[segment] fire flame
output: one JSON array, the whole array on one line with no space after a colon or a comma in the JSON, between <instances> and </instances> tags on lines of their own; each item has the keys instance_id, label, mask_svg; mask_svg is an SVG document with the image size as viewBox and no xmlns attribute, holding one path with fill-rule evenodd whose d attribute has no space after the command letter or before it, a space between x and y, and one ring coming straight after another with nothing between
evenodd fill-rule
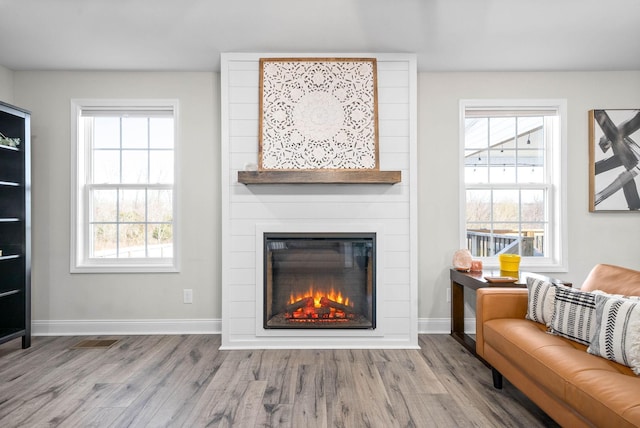
<instances>
[{"instance_id":1,"label":"fire flame","mask_svg":"<svg viewBox=\"0 0 640 428\"><path fill-rule=\"evenodd\" d=\"M314 300L314 308L320 308L321 306L320 300L324 297L328 298L328 299L346 306L352 306L353 308L353 303L350 303L349 298L343 296L341 292L337 292L332 288L329 292L323 291L318 290L314 291L313 286L310 286L308 290L304 293L295 295L291 293L288 304L292 304L306 298L312 297Z\"/></svg>"}]
</instances>

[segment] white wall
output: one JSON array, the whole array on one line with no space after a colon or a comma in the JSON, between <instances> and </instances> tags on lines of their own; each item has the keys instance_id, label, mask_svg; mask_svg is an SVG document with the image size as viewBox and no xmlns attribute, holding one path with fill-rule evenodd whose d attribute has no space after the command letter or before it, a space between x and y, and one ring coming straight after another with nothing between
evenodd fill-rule
<instances>
[{"instance_id":1,"label":"white wall","mask_svg":"<svg viewBox=\"0 0 640 428\"><path fill-rule=\"evenodd\" d=\"M6 103L13 104L13 71L10 70L0 65L0 100Z\"/></svg>"},{"instance_id":2,"label":"white wall","mask_svg":"<svg viewBox=\"0 0 640 428\"><path fill-rule=\"evenodd\" d=\"M568 154L567 189L569 253L568 262L569 272L549 274L578 284L582 282L595 263L609 263L622 265L640 270L640 213L593 214L588 212L588 110L596 108L640 108L640 71L630 72L486 73L419 73L419 127L418 132L419 172L420 265L419 274L420 294L419 315L427 318L448 316L449 308L445 303L448 284L448 271L454 251L460 247L458 227L458 199L459 173L457 168L459 151L459 100L478 98L566 98L568 106Z\"/></svg>"},{"instance_id":3,"label":"white wall","mask_svg":"<svg viewBox=\"0 0 640 428\"><path fill-rule=\"evenodd\" d=\"M220 150L219 73L13 72L13 103L33 111L33 233L34 239L33 318L63 328L61 320L77 320L66 329L80 328L84 320L192 319L219 320L221 316L220 277ZM568 103L568 156L569 272L554 275L580 284L595 263L606 262L640 269L640 219L637 213L608 214L588 212L588 145L587 110L595 108L640 108L640 71L626 72L508 73L419 73L418 115L419 285L419 318L444 320L450 315L445 292L449 286L448 271L453 253L459 247L458 224L458 103L460 98L566 98ZM182 198L183 268L181 274L143 275L69 275L69 99L92 97L133 97L180 98L184 174ZM194 305L182 305L182 288L194 288ZM0 95L5 86L0 76Z\"/></svg>"},{"instance_id":4,"label":"white wall","mask_svg":"<svg viewBox=\"0 0 640 428\"><path fill-rule=\"evenodd\" d=\"M219 251L220 207L219 164L219 78L213 73L32 72L19 72L14 75L16 104L32 111L33 177L33 306L34 332L65 332L97 330L146 329L171 330L171 325L123 323L119 320L153 320L162 319L197 320L192 326L184 325L183 329L202 329L203 321L208 321L209 330L215 327L213 320L220 318ZM71 98L177 98L179 102L179 149L181 178L180 199L180 230L182 234L182 268L179 274L69 274L70 152L70 102ZM193 289L194 304L183 304L183 288Z\"/></svg>"}]
</instances>

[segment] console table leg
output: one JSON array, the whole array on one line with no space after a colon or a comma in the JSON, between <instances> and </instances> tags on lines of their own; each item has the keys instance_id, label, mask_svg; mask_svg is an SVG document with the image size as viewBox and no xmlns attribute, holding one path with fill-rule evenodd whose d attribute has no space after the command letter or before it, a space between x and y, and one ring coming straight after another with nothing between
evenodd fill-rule
<instances>
[{"instance_id":1,"label":"console table leg","mask_svg":"<svg viewBox=\"0 0 640 428\"><path fill-rule=\"evenodd\" d=\"M464 335L464 291L463 286L451 280L451 308L452 326L451 331L461 337Z\"/></svg>"}]
</instances>

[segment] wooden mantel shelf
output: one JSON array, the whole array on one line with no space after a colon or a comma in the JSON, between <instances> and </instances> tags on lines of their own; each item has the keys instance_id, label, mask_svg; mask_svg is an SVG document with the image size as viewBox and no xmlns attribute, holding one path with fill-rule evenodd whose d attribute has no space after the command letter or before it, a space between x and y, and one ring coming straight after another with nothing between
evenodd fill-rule
<instances>
[{"instance_id":1,"label":"wooden mantel shelf","mask_svg":"<svg viewBox=\"0 0 640 428\"><path fill-rule=\"evenodd\" d=\"M282 171L271 170L267 171L238 171L238 182L245 184L395 184L401 182L401 171L358 170L342 170L338 171L334 170L314 170Z\"/></svg>"}]
</instances>

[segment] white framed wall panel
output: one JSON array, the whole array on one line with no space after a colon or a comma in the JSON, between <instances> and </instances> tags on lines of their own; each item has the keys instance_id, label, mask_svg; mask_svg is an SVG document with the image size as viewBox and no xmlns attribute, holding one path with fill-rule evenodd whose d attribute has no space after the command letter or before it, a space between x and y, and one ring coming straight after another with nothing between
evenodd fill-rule
<instances>
[{"instance_id":1,"label":"white framed wall panel","mask_svg":"<svg viewBox=\"0 0 640 428\"><path fill-rule=\"evenodd\" d=\"M417 348L418 321L417 316L417 170L416 112L417 78L415 55L402 54L285 54L229 53L221 56L222 235L222 349L262 348L317 348L320 341L327 348ZM258 129L259 59L263 57L376 57L378 67L379 147L380 170L402 170L402 181L394 185L351 184L345 185L245 185L237 182L237 172L258 163ZM258 245L262 228L270 224L279 231L284 227L300 228L307 224L335 225L336 230L356 230L364 224L381 225L377 247L378 263L382 268L377 285L379 295L376 330L262 330L258 307L262 307L260 262L255 259L261 251Z\"/></svg>"}]
</instances>

